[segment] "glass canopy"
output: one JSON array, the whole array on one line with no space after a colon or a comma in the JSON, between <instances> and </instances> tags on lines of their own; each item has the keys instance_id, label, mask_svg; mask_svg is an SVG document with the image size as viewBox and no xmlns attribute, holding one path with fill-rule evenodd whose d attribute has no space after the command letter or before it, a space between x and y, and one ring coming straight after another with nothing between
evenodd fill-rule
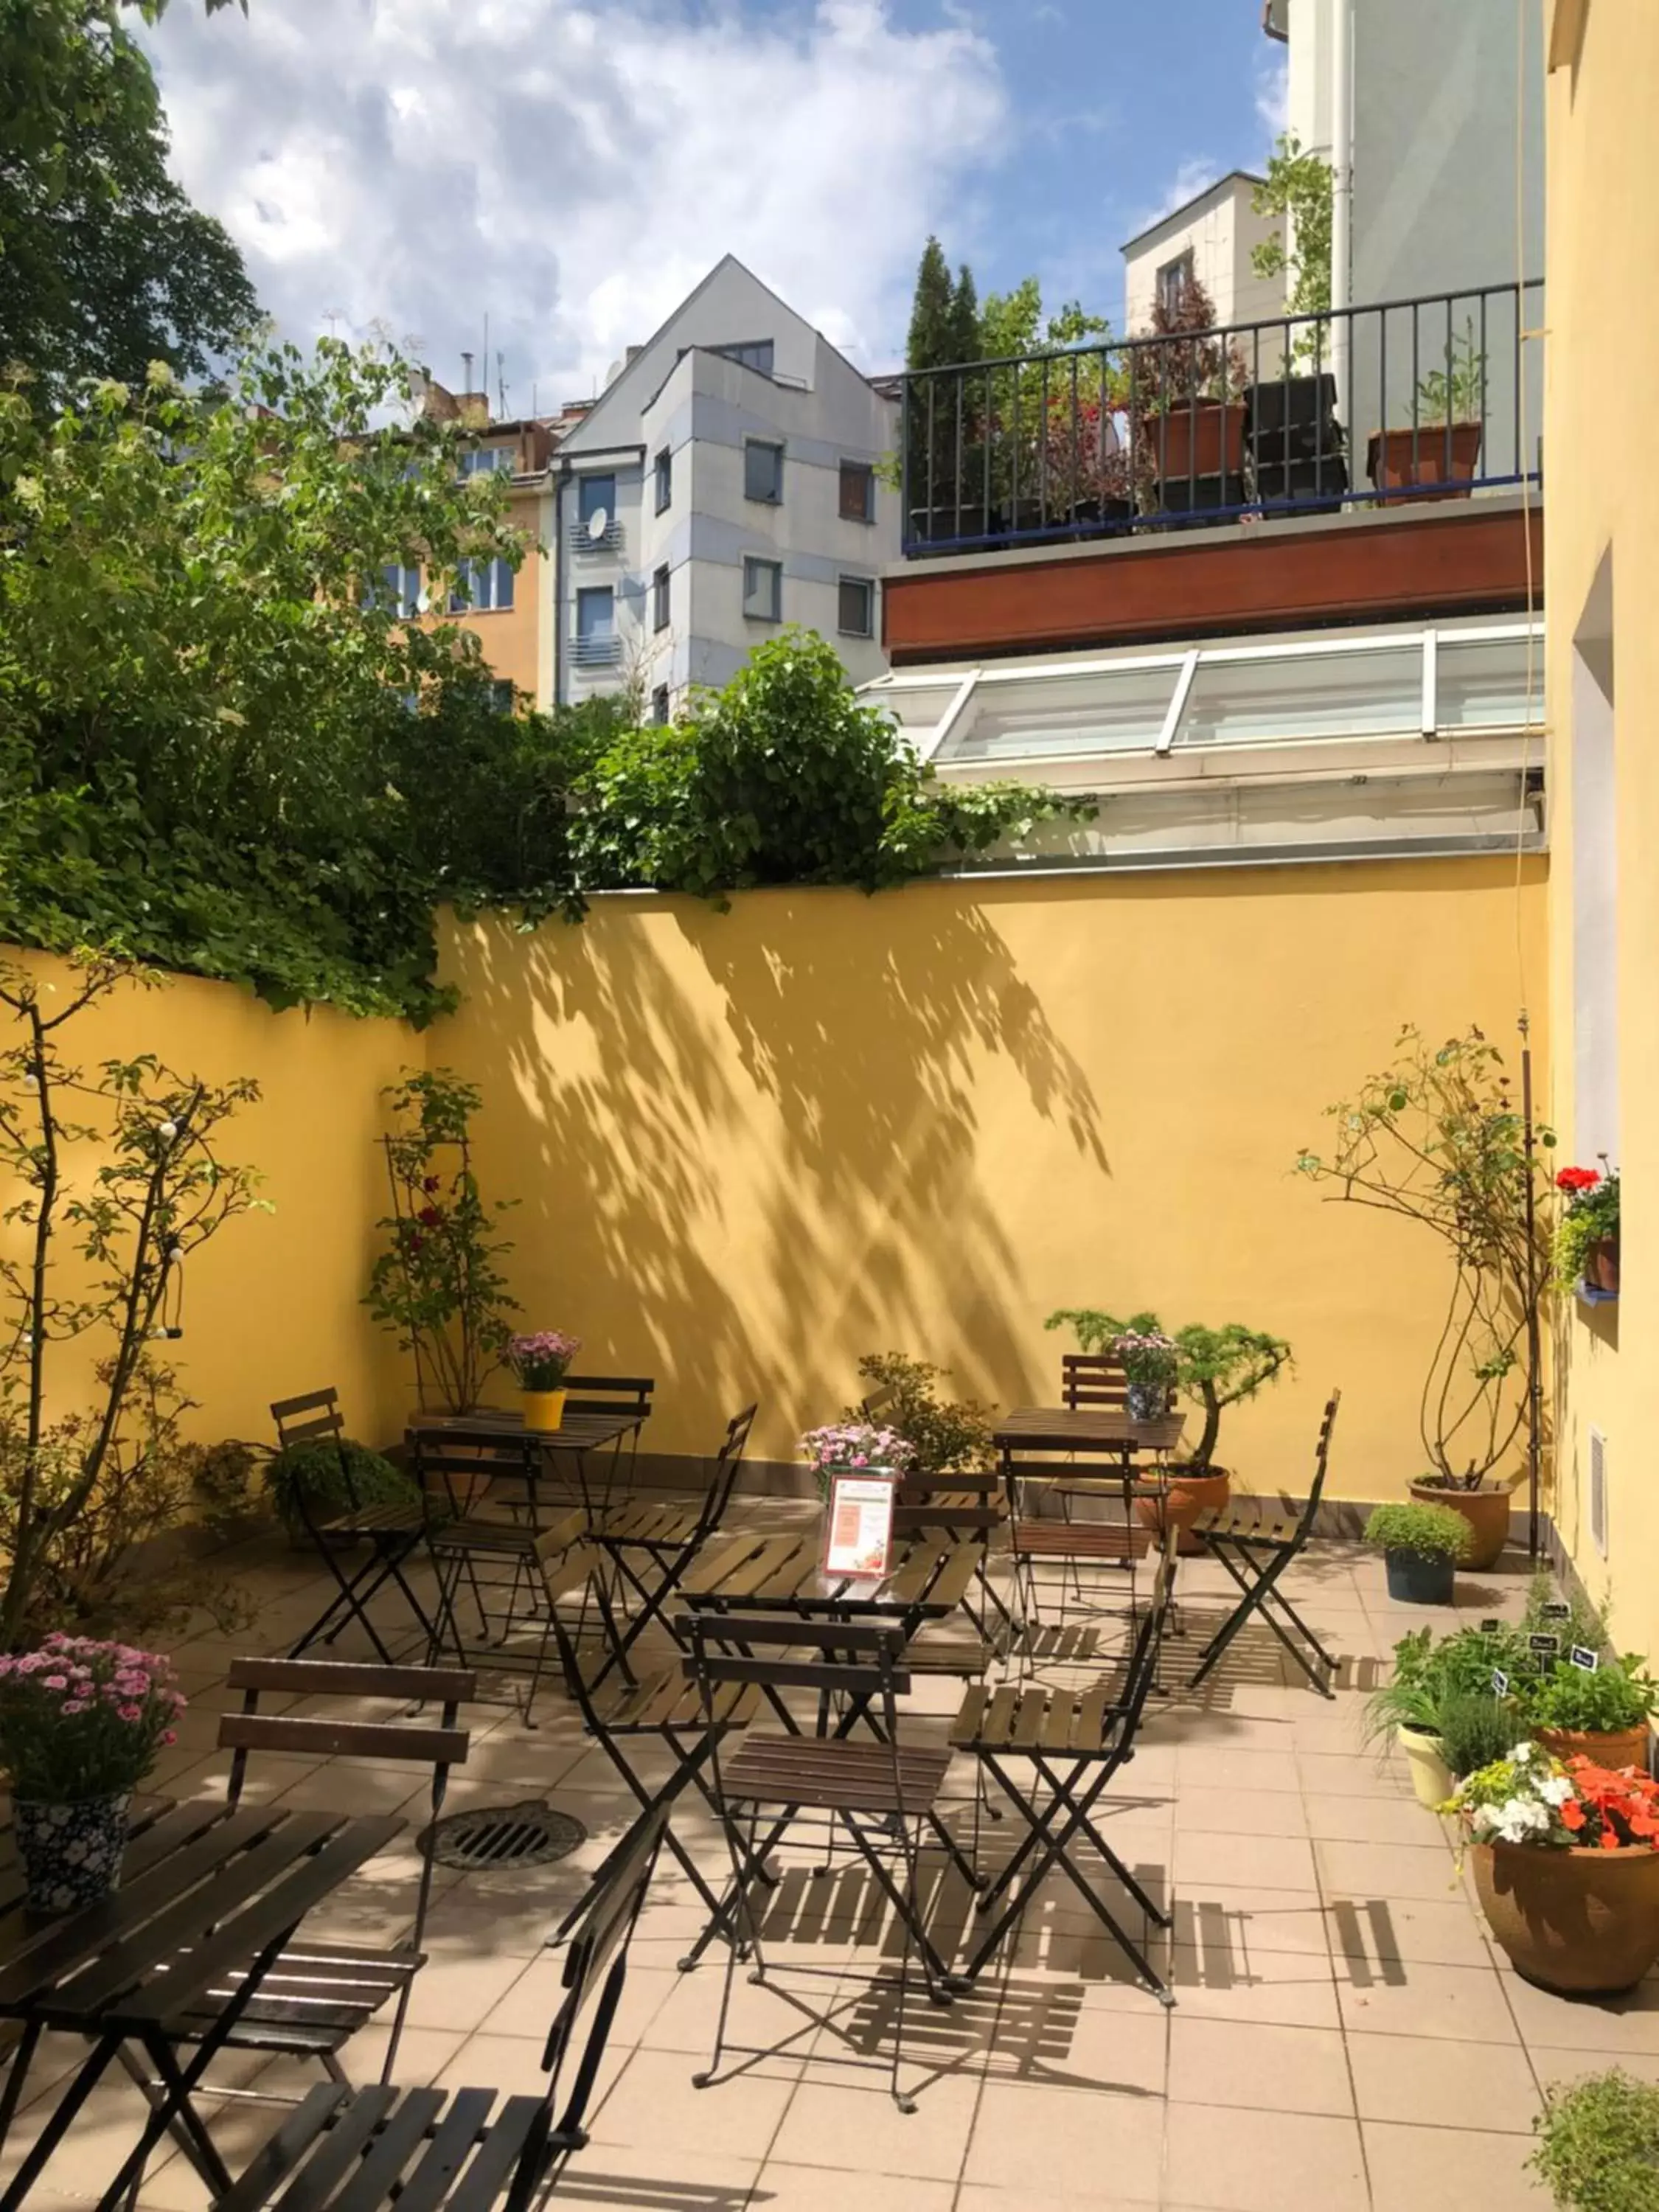
<instances>
[{"instance_id":1,"label":"glass canopy","mask_svg":"<svg viewBox=\"0 0 1659 2212\"><path fill-rule=\"evenodd\" d=\"M1541 623L1510 621L1477 625L1337 633L1148 653L894 672L860 688L865 699L887 708L924 756L938 764L1082 762L1094 757L1382 737L1521 733L1541 726Z\"/></svg>"}]
</instances>

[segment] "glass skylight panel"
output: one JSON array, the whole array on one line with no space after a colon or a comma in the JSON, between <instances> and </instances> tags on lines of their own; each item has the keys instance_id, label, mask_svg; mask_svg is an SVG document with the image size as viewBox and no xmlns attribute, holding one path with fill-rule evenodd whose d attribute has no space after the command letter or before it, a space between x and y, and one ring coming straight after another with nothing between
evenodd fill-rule
<instances>
[{"instance_id":1,"label":"glass skylight panel","mask_svg":"<svg viewBox=\"0 0 1659 2212\"><path fill-rule=\"evenodd\" d=\"M959 726L946 738L940 760L1032 758L1153 749L1164 726L1180 666L1172 660L1152 665L1097 666L1089 672L1060 675L1031 674L999 681L981 678Z\"/></svg>"},{"instance_id":2,"label":"glass skylight panel","mask_svg":"<svg viewBox=\"0 0 1659 2212\"><path fill-rule=\"evenodd\" d=\"M1201 653L1176 738L1178 747L1244 743L1297 742L1307 738L1421 732L1423 651L1420 637L1407 641L1372 650L1331 652L1317 650L1231 659Z\"/></svg>"},{"instance_id":3,"label":"glass skylight panel","mask_svg":"<svg viewBox=\"0 0 1659 2212\"><path fill-rule=\"evenodd\" d=\"M1436 725L1440 730L1522 728L1542 721L1543 646L1541 636L1531 639L1531 699L1528 696L1528 641L1525 636L1450 640L1443 635L1437 641Z\"/></svg>"}]
</instances>

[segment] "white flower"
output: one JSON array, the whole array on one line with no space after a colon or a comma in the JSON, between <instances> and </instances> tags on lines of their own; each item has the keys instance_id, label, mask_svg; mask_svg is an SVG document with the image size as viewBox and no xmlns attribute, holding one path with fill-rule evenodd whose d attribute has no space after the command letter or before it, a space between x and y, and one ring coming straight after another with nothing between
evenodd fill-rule
<instances>
[{"instance_id":1,"label":"white flower","mask_svg":"<svg viewBox=\"0 0 1659 2212\"><path fill-rule=\"evenodd\" d=\"M1529 1764L1540 1748L1534 1742L1529 1741L1516 1747L1509 1754L1509 1762L1514 1765L1523 1766Z\"/></svg>"},{"instance_id":2,"label":"white flower","mask_svg":"<svg viewBox=\"0 0 1659 2212\"><path fill-rule=\"evenodd\" d=\"M1558 1807L1563 1805L1575 1796L1574 1784L1567 1776L1548 1776L1535 1784L1539 1796L1548 1804Z\"/></svg>"},{"instance_id":3,"label":"white flower","mask_svg":"<svg viewBox=\"0 0 1659 2212\"><path fill-rule=\"evenodd\" d=\"M178 1134L177 1124L170 1120L161 1122L157 1127L157 1133L165 1141L172 1141Z\"/></svg>"}]
</instances>

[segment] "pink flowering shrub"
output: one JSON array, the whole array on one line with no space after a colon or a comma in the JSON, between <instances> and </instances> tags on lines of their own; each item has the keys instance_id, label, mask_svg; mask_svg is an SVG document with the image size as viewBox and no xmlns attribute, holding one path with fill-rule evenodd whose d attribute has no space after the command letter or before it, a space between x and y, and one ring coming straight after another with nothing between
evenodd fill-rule
<instances>
[{"instance_id":1,"label":"pink flowering shrub","mask_svg":"<svg viewBox=\"0 0 1659 2212\"><path fill-rule=\"evenodd\" d=\"M535 1391L560 1389L570 1363L580 1347L581 1340L561 1330L548 1330L511 1336L507 1346L507 1357L523 1389Z\"/></svg>"},{"instance_id":2,"label":"pink flowering shrub","mask_svg":"<svg viewBox=\"0 0 1659 2212\"><path fill-rule=\"evenodd\" d=\"M130 1791L148 1772L161 1748L174 1741L174 1723L185 1701L175 1686L170 1660L127 1645L54 1633L37 1650L0 1656L0 1761L9 1771L14 1797L34 1802L75 1803Z\"/></svg>"},{"instance_id":3,"label":"pink flowering shrub","mask_svg":"<svg viewBox=\"0 0 1659 2212\"><path fill-rule=\"evenodd\" d=\"M812 1462L820 1494L828 1498L830 1470L867 1468L903 1474L915 1466L916 1455L914 1445L895 1429L859 1422L846 1422L818 1427L802 1437L802 1444Z\"/></svg>"}]
</instances>

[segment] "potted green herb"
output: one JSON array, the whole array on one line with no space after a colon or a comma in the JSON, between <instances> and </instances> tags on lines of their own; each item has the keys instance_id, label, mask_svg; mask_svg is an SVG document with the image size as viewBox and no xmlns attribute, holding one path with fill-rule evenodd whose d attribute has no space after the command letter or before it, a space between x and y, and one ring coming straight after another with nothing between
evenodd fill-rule
<instances>
[{"instance_id":1,"label":"potted green herb","mask_svg":"<svg viewBox=\"0 0 1659 2212\"><path fill-rule=\"evenodd\" d=\"M347 1511L374 1505L416 1506L421 1495L409 1476L379 1453L351 1438L300 1441L272 1454L264 1471L264 1490L273 1510L290 1536L302 1539L313 1526Z\"/></svg>"},{"instance_id":2,"label":"potted green herb","mask_svg":"<svg viewBox=\"0 0 1659 2212\"><path fill-rule=\"evenodd\" d=\"M1599 1170L1573 1166L1562 1169L1553 1179L1565 1202L1555 1234L1553 1250L1555 1284L1565 1291L1588 1291L1616 1297L1620 1281L1620 1176L1617 1170Z\"/></svg>"},{"instance_id":3,"label":"potted green herb","mask_svg":"<svg viewBox=\"0 0 1659 2212\"><path fill-rule=\"evenodd\" d=\"M1392 1737L1407 1757L1418 1802L1433 1810L1450 1795L1455 1779L1445 1760L1440 1731L1439 1688L1432 1669L1431 1631L1423 1628L1411 1632L1396 1643L1391 1678L1370 1694L1365 1709L1365 1731L1369 1741Z\"/></svg>"},{"instance_id":4,"label":"potted green herb","mask_svg":"<svg viewBox=\"0 0 1659 2212\"><path fill-rule=\"evenodd\" d=\"M1644 1671L1643 1660L1628 1655L1590 1668L1560 1660L1528 1693L1527 1708L1533 1733L1549 1751L1563 1759L1577 1753L1612 1768L1636 1765L1645 1771L1649 1757L1649 1722L1659 1707L1659 1683Z\"/></svg>"},{"instance_id":5,"label":"potted green herb","mask_svg":"<svg viewBox=\"0 0 1659 2212\"><path fill-rule=\"evenodd\" d=\"M96 1902L117 1888L125 1850L131 1796L162 1747L174 1741L174 1723L184 1704L167 1659L118 1644L56 1634L36 1650L0 1657L0 1761L10 1775L15 1839L26 1873L27 1909L39 1916L58 1916Z\"/></svg>"},{"instance_id":6,"label":"potted green herb","mask_svg":"<svg viewBox=\"0 0 1659 2212\"><path fill-rule=\"evenodd\" d=\"M1372 433L1368 445L1368 469L1372 483L1382 495L1405 490L1415 496L1468 497L1480 453L1486 410L1486 357L1476 344L1471 317L1460 340L1449 335L1443 365L1423 375L1417 386L1411 425Z\"/></svg>"},{"instance_id":7,"label":"potted green herb","mask_svg":"<svg viewBox=\"0 0 1659 2212\"><path fill-rule=\"evenodd\" d=\"M1546 2087L1544 2107L1533 2122L1539 2143L1528 2162L1549 2189L1560 2212L1649 2212L1659 2201L1659 2085L1638 2081L1615 2068L1569 2084L1559 2083Z\"/></svg>"},{"instance_id":8,"label":"potted green herb","mask_svg":"<svg viewBox=\"0 0 1659 2212\"><path fill-rule=\"evenodd\" d=\"M1457 1783L1507 1755L1516 1742L1517 1723L1513 1702L1488 1690L1485 1692L1452 1691L1443 1696L1439 1704L1439 1729L1443 1761Z\"/></svg>"},{"instance_id":9,"label":"potted green herb","mask_svg":"<svg viewBox=\"0 0 1659 2212\"><path fill-rule=\"evenodd\" d=\"M1491 1631L1461 1629L1435 1643L1428 1627L1414 1630L1396 1642L1391 1675L1367 1700L1365 1723L1368 1740L1393 1736L1407 1757L1418 1802L1434 1810L1449 1796L1455 1778L1511 1747L1522 1727L1509 1702L1497 1698L1493 1678L1501 1674L1520 1690L1529 1657L1523 1632L1505 1626Z\"/></svg>"},{"instance_id":10,"label":"potted green herb","mask_svg":"<svg viewBox=\"0 0 1659 2212\"><path fill-rule=\"evenodd\" d=\"M1376 1507L1365 1524L1364 1540L1384 1552L1389 1595L1401 1601L1417 1604L1451 1603L1456 1564L1466 1556L1471 1542L1467 1522L1445 1505L1392 1503Z\"/></svg>"}]
</instances>

